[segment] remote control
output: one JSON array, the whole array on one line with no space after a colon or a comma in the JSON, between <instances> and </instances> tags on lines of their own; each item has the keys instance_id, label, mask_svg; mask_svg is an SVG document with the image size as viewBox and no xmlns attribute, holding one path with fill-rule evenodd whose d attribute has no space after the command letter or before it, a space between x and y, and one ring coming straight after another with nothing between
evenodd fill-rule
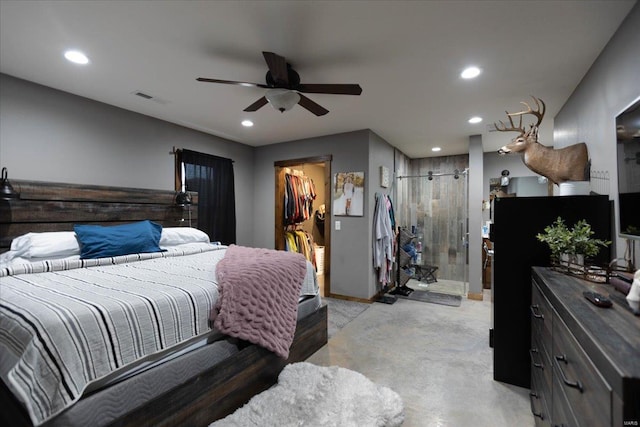
<instances>
[{"instance_id":1,"label":"remote control","mask_svg":"<svg viewBox=\"0 0 640 427\"><path fill-rule=\"evenodd\" d=\"M608 298L598 293L589 291L584 291L583 294L590 302L599 307L607 308L612 306L612 301Z\"/></svg>"}]
</instances>

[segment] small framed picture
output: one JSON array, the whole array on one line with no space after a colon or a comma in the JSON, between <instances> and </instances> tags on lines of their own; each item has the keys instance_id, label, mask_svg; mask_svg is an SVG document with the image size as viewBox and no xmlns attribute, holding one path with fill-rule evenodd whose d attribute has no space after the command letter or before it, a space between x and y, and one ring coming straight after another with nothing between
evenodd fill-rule
<instances>
[{"instance_id":1,"label":"small framed picture","mask_svg":"<svg viewBox=\"0 0 640 427\"><path fill-rule=\"evenodd\" d=\"M364 212L364 196L365 172L341 172L334 174L333 191L333 214L337 216L363 216Z\"/></svg>"},{"instance_id":2,"label":"small framed picture","mask_svg":"<svg viewBox=\"0 0 640 427\"><path fill-rule=\"evenodd\" d=\"M390 185L390 177L389 168L388 168L384 166L380 166L380 186L384 188L388 188Z\"/></svg>"}]
</instances>

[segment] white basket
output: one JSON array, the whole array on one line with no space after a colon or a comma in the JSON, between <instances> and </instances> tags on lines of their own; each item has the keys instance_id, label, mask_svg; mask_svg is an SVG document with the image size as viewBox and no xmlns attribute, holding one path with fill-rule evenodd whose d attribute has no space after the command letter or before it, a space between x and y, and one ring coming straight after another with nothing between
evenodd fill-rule
<instances>
[{"instance_id":1,"label":"white basket","mask_svg":"<svg viewBox=\"0 0 640 427\"><path fill-rule=\"evenodd\" d=\"M570 181L568 182L564 182L559 184L559 196L584 195L590 195L590 181Z\"/></svg>"},{"instance_id":2,"label":"white basket","mask_svg":"<svg viewBox=\"0 0 640 427\"><path fill-rule=\"evenodd\" d=\"M318 275L322 275L324 272L325 246L317 246L316 245L315 250L316 271Z\"/></svg>"}]
</instances>

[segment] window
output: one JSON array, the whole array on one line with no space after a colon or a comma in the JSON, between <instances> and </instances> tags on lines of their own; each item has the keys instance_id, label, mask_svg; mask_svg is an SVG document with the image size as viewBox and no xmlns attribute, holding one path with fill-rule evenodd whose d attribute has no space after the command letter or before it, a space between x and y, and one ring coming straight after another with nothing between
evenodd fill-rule
<instances>
[{"instance_id":1,"label":"window","mask_svg":"<svg viewBox=\"0 0 640 427\"><path fill-rule=\"evenodd\" d=\"M183 149L176 152L176 180L179 184L178 188L184 191L198 193L198 229L207 233L212 241L219 241L227 245L236 242L236 226L233 160L203 153Z\"/></svg>"}]
</instances>

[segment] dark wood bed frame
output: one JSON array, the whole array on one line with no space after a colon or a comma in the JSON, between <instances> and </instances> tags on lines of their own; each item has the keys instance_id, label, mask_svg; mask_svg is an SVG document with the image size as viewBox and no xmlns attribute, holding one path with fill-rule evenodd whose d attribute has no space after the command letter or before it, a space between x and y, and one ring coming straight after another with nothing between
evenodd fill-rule
<instances>
[{"instance_id":1,"label":"dark wood bed frame","mask_svg":"<svg viewBox=\"0 0 640 427\"><path fill-rule=\"evenodd\" d=\"M327 308L324 304L321 308L298 322L293 343L287 360L282 359L271 352L255 345L246 345L239 353L192 378L186 378L184 383L150 401L111 424L115 426L204 426L231 413L255 395L275 384L279 373L287 364L304 360L327 343ZM175 205L176 192L169 191L12 180L12 185L21 198L7 201L0 200L0 252L8 250L13 238L27 232L60 231L73 230L73 223L90 223L107 225L149 219L168 227L184 225L189 207ZM2 425L27 426L31 424L25 411L2 382L0 390L0 419ZM197 194L191 207L192 226L197 224Z\"/></svg>"},{"instance_id":2,"label":"dark wood bed frame","mask_svg":"<svg viewBox=\"0 0 640 427\"><path fill-rule=\"evenodd\" d=\"M77 223L111 225L148 219L167 227L187 226L190 209L192 226L197 227L197 193L192 193L192 206L178 206L175 201L177 193L172 191L54 183L31 181L11 180L12 187L20 194L18 199L0 200L0 252L8 251L12 239L28 232L59 231L73 231L73 225Z\"/></svg>"}]
</instances>

